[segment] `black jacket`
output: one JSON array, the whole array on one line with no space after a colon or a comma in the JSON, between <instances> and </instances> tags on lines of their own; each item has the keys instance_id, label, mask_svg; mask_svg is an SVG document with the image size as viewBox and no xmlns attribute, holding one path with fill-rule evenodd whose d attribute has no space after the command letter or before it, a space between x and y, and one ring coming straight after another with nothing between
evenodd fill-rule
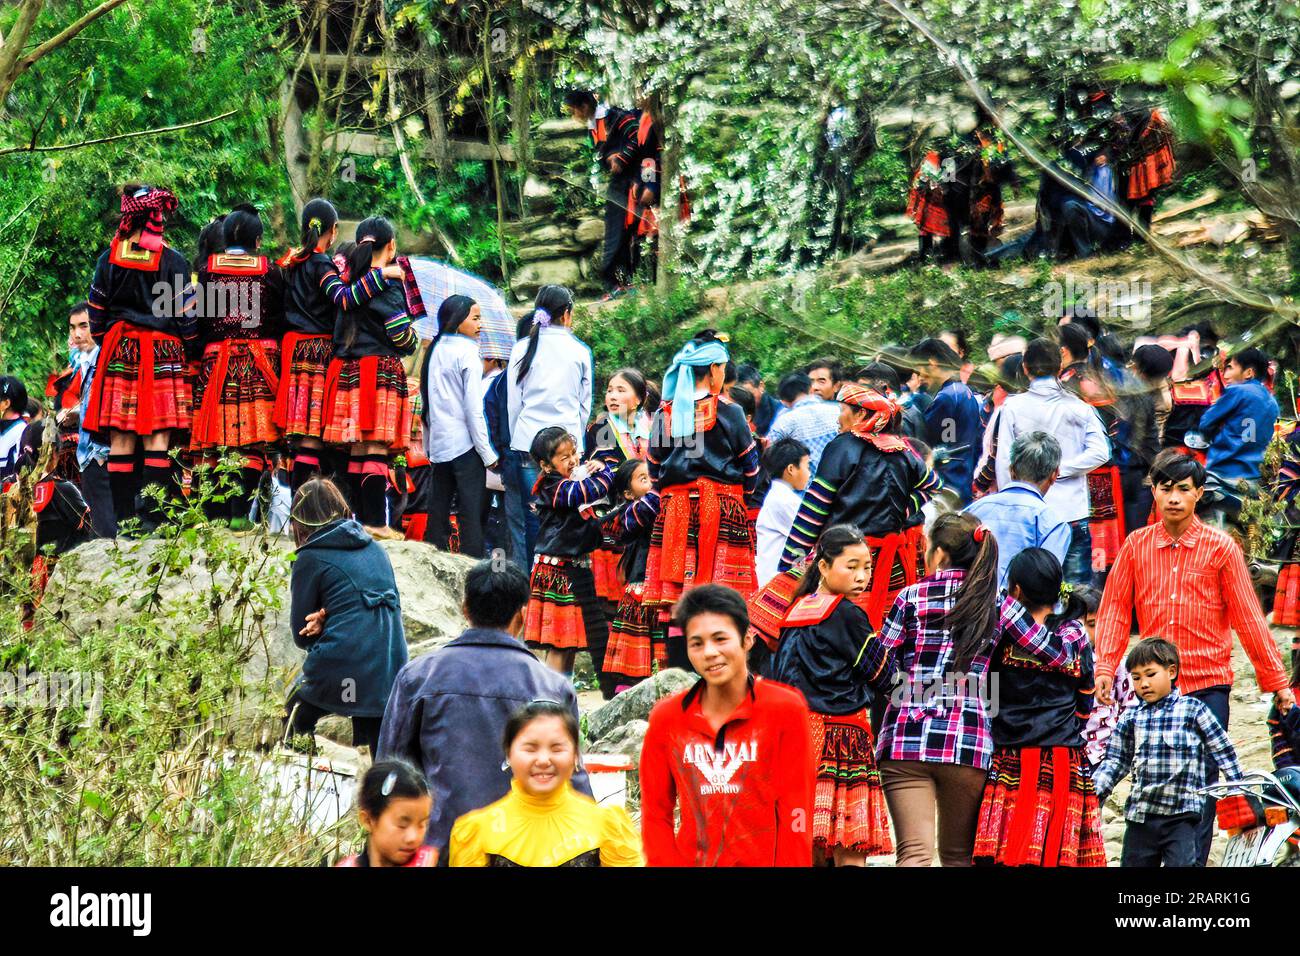
<instances>
[{"instance_id":1,"label":"black jacket","mask_svg":"<svg viewBox=\"0 0 1300 956\"><path fill-rule=\"evenodd\" d=\"M594 505L606 496L612 479L612 473L607 465L581 482L562 478L553 471L543 475L531 500L532 506L538 517L539 525L534 554L558 557L585 557L601 546L601 523L586 506Z\"/></svg>"},{"instance_id":2,"label":"black jacket","mask_svg":"<svg viewBox=\"0 0 1300 956\"><path fill-rule=\"evenodd\" d=\"M811 711L829 715L849 715L871 705L877 690L887 691L893 684L894 669L892 652L877 641L866 612L842 597L821 623L782 628L772 668L772 678L802 691Z\"/></svg>"},{"instance_id":3,"label":"black jacket","mask_svg":"<svg viewBox=\"0 0 1300 956\"><path fill-rule=\"evenodd\" d=\"M334 356L340 359L358 359L371 356L401 357L413 354L418 343L409 319L404 291L401 283L390 280L388 286L367 303L346 312L338 312L334 327Z\"/></svg>"},{"instance_id":4,"label":"black jacket","mask_svg":"<svg viewBox=\"0 0 1300 956\"><path fill-rule=\"evenodd\" d=\"M933 473L911 449L884 453L852 433L840 433L826 446L819 464L816 479L837 489L823 528L843 523L855 525L866 536L881 537L902 531L907 525L907 519L919 511L920 503L913 496L917 488L935 482Z\"/></svg>"},{"instance_id":5,"label":"black jacket","mask_svg":"<svg viewBox=\"0 0 1300 956\"><path fill-rule=\"evenodd\" d=\"M989 691L999 706L991 721L994 745L998 747L1082 747L1084 742L1082 734L1092 705L1094 662L1092 647L1078 622L1072 621L1061 626L1061 637L1069 629L1078 650L1078 657L1065 668L1048 667L1018 655L1013 645L1003 643L995 652L990 673Z\"/></svg>"},{"instance_id":6,"label":"black jacket","mask_svg":"<svg viewBox=\"0 0 1300 956\"><path fill-rule=\"evenodd\" d=\"M190 265L182 254L166 245L158 253L156 265L149 267L152 257L140 250L126 249L126 244L114 240L114 246L102 253L98 259L88 295L90 331L98 343L109 328L122 321L176 336L188 343L195 339L197 330L193 310L185 311L186 302L192 291Z\"/></svg>"},{"instance_id":7,"label":"black jacket","mask_svg":"<svg viewBox=\"0 0 1300 956\"><path fill-rule=\"evenodd\" d=\"M690 483L700 478L708 478L724 484L743 485L746 493L753 493L757 484L757 447L744 414L738 406L718 401L716 405L716 421L709 430L695 433L691 438L673 440L662 408L656 412L652 426L648 458L652 477L659 488ZM694 403L698 407L703 400Z\"/></svg>"}]
</instances>

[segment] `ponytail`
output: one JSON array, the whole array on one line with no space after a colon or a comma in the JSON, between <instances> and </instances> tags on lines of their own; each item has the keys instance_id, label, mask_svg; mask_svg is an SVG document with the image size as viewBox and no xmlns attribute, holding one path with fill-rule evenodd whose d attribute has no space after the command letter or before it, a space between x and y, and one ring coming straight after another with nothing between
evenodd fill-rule
<instances>
[{"instance_id":1,"label":"ponytail","mask_svg":"<svg viewBox=\"0 0 1300 956\"><path fill-rule=\"evenodd\" d=\"M338 221L338 214L333 204L323 198L314 198L304 205L301 216L301 227L300 248L282 260L282 264L291 267L306 261L316 252L316 248L322 236L328 233Z\"/></svg>"},{"instance_id":2,"label":"ponytail","mask_svg":"<svg viewBox=\"0 0 1300 956\"><path fill-rule=\"evenodd\" d=\"M249 204L238 204L224 218L222 231L225 247L241 247L250 252L256 249L261 241L263 233L263 225L256 207Z\"/></svg>"},{"instance_id":3,"label":"ponytail","mask_svg":"<svg viewBox=\"0 0 1300 956\"><path fill-rule=\"evenodd\" d=\"M557 322L567 313L571 313L573 306L573 297L571 291L564 286L554 285L545 285L538 291L533 311L529 317L528 346L518 365L517 383L521 383L530 370L539 345L539 331L542 326Z\"/></svg>"},{"instance_id":4,"label":"ponytail","mask_svg":"<svg viewBox=\"0 0 1300 956\"><path fill-rule=\"evenodd\" d=\"M949 559L948 568L965 570L965 577L957 591L955 602L939 624L950 632L954 650L953 667L957 670L966 670L979 653L990 645L994 638L999 616L998 587L998 548L994 536L971 515L961 512L943 514L936 520L930 534L930 549L943 548Z\"/></svg>"},{"instance_id":5,"label":"ponytail","mask_svg":"<svg viewBox=\"0 0 1300 956\"><path fill-rule=\"evenodd\" d=\"M357 227L355 248L347 255L345 282L355 282L372 269L375 251L384 247L395 238L395 229L385 217L370 217L360 222ZM341 343L349 349L355 342L357 334L356 310L349 310L342 313L344 330Z\"/></svg>"}]
</instances>

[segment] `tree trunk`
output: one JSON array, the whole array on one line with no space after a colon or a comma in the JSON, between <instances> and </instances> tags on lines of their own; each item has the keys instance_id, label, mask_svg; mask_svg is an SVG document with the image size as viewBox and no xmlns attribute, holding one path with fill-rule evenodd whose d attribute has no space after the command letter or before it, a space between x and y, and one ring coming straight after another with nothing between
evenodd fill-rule
<instances>
[{"instance_id":1,"label":"tree trunk","mask_svg":"<svg viewBox=\"0 0 1300 956\"><path fill-rule=\"evenodd\" d=\"M431 150L430 159L440 180L446 179L452 171L452 166L446 122L441 99L441 82L445 67L444 61L438 50L430 43L426 35L421 34L419 41L420 56L423 63L422 76L425 97L424 110L428 124Z\"/></svg>"},{"instance_id":2,"label":"tree trunk","mask_svg":"<svg viewBox=\"0 0 1300 956\"><path fill-rule=\"evenodd\" d=\"M682 225L677 217L680 201L679 178L681 143L676 124L677 114L675 91L669 94L656 96L652 107L662 126L664 137L659 225L659 242L656 287L660 294L667 295L675 290L681 249Z\"/></svg>"},{"instance_id":3,"label":"tree trunk","mask_svg":"<svg viewBox=\"0 0 1300 956\"><path fill-rule=\"evenodd\" d=\"M0 45L0 111L3 111L4 104L15 82L22 71L19 61L28 39L44 5L44 0L23 0L21 8L9 34Z\"/></svg>"},{"instance_id":4,"label":"tree trunk","mask_svg":"<svg viewBox=\"0 0 1300 956\"><path fill-rule=\"evenodd\" d=\"M504 203L505 199L500 172L499 149L495 104L495 89L492 64L490 55L491 19L489 14L485 14L482 35L482 55L485 89L485 104L484 115L487 126L489 146L493 157L491 161L496 200L498 253L503 287L509 288L509 278L504 239Z\"/></svg>"}]
</instances>

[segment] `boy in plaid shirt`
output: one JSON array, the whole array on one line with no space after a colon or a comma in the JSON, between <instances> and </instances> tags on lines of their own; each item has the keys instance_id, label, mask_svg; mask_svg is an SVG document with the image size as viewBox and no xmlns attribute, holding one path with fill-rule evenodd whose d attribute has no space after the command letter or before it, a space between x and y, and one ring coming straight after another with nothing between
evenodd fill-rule
<instances>
[{"instance_id":1,"label":"boy in plaid shirt","mask_svg":"<svg viewBox=\"0 0 1300 956\"><path fill-rule=\"evenodd\" d=\"M1180 666L1177 647L1162 638L1145 638L1129 653L1125 663L1140 702L1123 712L1109 741L1106 757L1092 778L1100 801L1104 804L1116 783L1132 770L1134 783L1124 811L1127 823L1120 866L1201 866L1197 846L1197 827L1203 802L1197 791L1207 785L1208 759L1213 759L1228 781L1241 779L1242 773L1234 748L1208 706L1195 697L1181 695L1175 684Z\"/></svg>"}]
</instances>

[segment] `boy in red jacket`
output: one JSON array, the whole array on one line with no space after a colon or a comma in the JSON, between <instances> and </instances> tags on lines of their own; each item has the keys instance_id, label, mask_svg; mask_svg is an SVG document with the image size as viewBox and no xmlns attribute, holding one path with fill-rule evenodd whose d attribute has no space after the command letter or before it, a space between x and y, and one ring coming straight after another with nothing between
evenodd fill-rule
<instances>
[{"instance_id":1,"label":"boy in red jacket","mask_svg":"<svg viewBox=\"0 0 1300 956\"><path fill-rule=\"evenodd\" d=\"M642 832L646 861L649 866L811 866L814 762L808 707L798 690L750 675L746 658L754 639L748 636L748 616L744 598L728 587L709 584L691 590L677 603L675 624L684 632L690 662L702 678L691 688L661 700L652 711L640 761ZM674 810L681 807L681 828L675 831Z\"/></svg>"}]
</instances>

